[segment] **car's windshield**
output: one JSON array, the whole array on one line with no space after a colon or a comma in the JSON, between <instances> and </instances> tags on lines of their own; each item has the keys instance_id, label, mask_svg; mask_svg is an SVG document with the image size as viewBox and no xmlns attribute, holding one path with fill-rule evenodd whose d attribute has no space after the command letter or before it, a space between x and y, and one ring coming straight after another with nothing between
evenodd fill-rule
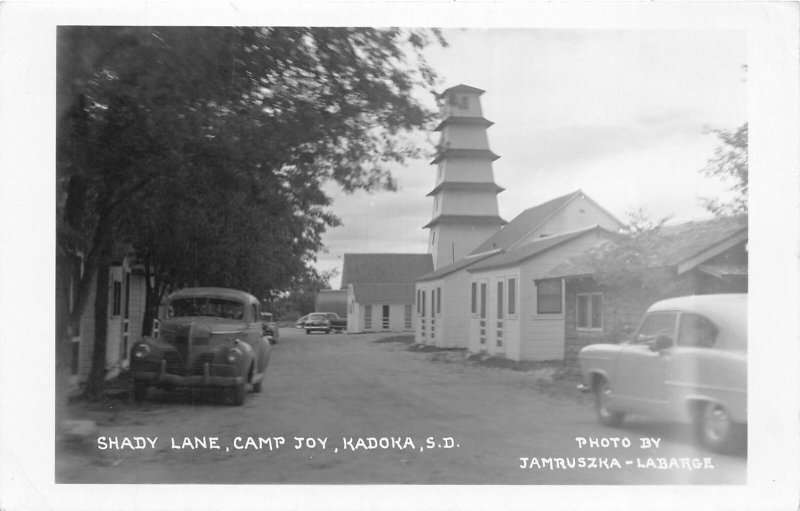
<instances>
[{"instance_id":1,"label":"car's windshield","mask_svg":"<svg viewBox=\"0 0 800 511\"><path fill-rule=\"evenodd\" d=\"M269 322L273 320L272 315L271 313L261 313L261 320Z\"/></svg>"},{"instance_id":2,"label":"car's windshield","mask_svg":"<svg viewBox=\"0 0 800 511\"><path fill-rule=\"evenodd\" d=\"M312 320L317 321L328 319L327 318L325 314L311 314L308 318L308 320Z\"/></svg>"},{"instance_id":3,"label":"car's windshield","mask_svg":"<svg viewBox=\"0 0 800 511\"><path fill-rule=\"evenodd\" d=\"M166 315L171 318L178 317L182 317L201 316L242 320L244 315L244 305L240 302L227 299L203 297L194 297L190 298L180 298L171 301Z\"/></svg>"},{"instance_id":4,"label":"car's windshield","mask_svg":"<svg viewBox=\"0 0 800 511\"><path fill-rule=\"evenodd\" d=\"M635 343L647 344L651 343L660 336L667 336L670 340L674 340L675 328L677 320L677 313L669 312L654 312L647 315L644 319L635 338Z\"/></svg>"}]
</instances>

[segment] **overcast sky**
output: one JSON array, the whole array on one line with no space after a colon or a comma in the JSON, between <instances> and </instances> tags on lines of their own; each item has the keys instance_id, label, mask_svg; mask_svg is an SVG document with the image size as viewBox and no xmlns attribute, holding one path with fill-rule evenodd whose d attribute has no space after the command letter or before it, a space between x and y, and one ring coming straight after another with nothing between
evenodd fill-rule
<instances>
[{"instance_id":1,"label":"overcast sky","mask_svg":"<svg viewBox=\"0 0 800 511\"><path fill-rule=\"evenodd\" d=\"M488 131L490 147L501 158L494 162L495 181L507 190L498 195L500 215L510 221L523 210L580 188L624 222L627 212L642 208L653 219L670 216L676 221L709 217L698 201L699 196L724 196L724 186L699 174L717 144L716 137L703 133L706 127L733 129L746 122L746 40L744 32L723 30L578 30L546 29L445 29L448 48L430 47L427 58L443 79L443 88L462 83L486 90L481 99L484 116L495 123ZM323 237L328 252L319 254L319 270L341 269L342 255L349 252L380 252L425 253L428 232L421 227L432 217L432 198L425 196L434 186L436 167L426 158L396 169L399 191L348 195L330 187L334 211L344 222ZM337 276L330 283L338 289L340 280Z\"/></svg>"}]
</instances>

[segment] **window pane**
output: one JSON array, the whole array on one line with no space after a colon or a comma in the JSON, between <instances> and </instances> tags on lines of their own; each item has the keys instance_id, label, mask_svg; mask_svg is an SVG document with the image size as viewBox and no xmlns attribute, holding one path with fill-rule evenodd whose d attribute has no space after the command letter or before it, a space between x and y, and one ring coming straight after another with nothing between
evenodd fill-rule
<instances>
[{"instance_id":1,"label":"window pane","mask_svg":"<svg viewBox=\"0 0 800 511\"><path fill-rule=\"evenodd\" d=\"M557 314L562 312L561 305L562 300L561 291L561 281L557 280L541 281L537 284L537 310L539 314Z\"/></svg>"},{"instance_id":2,"label":"window pane","mask_svg":"<svg viewBox=\"0 0 800 511\"><path fill-rule=\"evenodd\" d=\"M508 284L508 313L512 315L516 313L515 308L516 310L515 280L516 279L509 279Z\"/></svg>"},{"instance_id":3,"label":"window pane","mask_svg":"<svg viewBox=\"0 0 800 511\"><path fill-rule=\"evenodd\" d=\"M718 331L714 324L704 317L693 314L687 314L685 313L681 315L678 340L678 345L685 346L710 348L714 345L716 340Z\"/></svg>"},{"instance_id":4,"label":"window pane","mask_svg":"<svg viewBox=\"0 0 800 511\"><path fill-rule=\"evenodd\" d=\"M441 297L442 291L441 287L439 287L437 293L437 313L440 314L441 312Z\"/></svg>"},{"instance_id":5,"label":"window pane","mask_svg":"<svg viewBox=\"0 0 800 511\"><path fill-rule=\"evenodd\" d=\"M642 324L636 337L636 341L642 343L647 343L655 340L660 335L666 335L673 339L674 337L677 315L676 313L651 313L645 319Z\"/></svg>"},{"instance_id":6,"label":"window pane","mask_svg":"<svg viewBox=\"0 0 800 511\"><path fill-rule=\"evenodd\" d=\"M481 283L480 309L480 315L481 319L486 317L486 296L487 286L485 283Z\"/></svg>"},{"instance_id":7,"label":"window pane","mask_svg":"<svg viewBox=\"0 0 800 511\"><path fill-rule=\"evenodd\" d=\"M598 294L592 294L591 297L591 328L602 329L602 295Z\"/></svg>"},{"instance_id":8,"label":"window pane","mask_svg":"<svg viewBox=\"0 0 800 511\"><path fill-rule=\"evenodd\" d=\"M503 317L503 296L504 298L503 282L501 281L497 283L497 315L498 319Z\"/></svg>"},{"instance_id":9,"label":"window pane","mask_svg":"<svg viewBox=\"0 0 800 511\"><path fill-rule=\"evenodd\" d=\"M589 303L587 295L578 295L577 300L577 328L588 328L588 303Z\"/></svg>"},{"instance_id":10,"label":"window pane","mask_svg":"<svg viewBox=\"0 0 800 511\"><path fill-rule=\"evenodd\" d=\"M477 283L473 282L471 286L471 311L473 314L477 312Z\"/></svg>"},{"instance_id":11,"label":"window pane","mask_svg":"<svg viewBox=\"0 0 800 511\"><path fill-rule=\"evenodd\" d=\"M421 298L422 296L421 303L421 316L424 317L425 315L425 309L426 295L426 291L423 290L421 293Z\"/></svg>"}]
</instances>

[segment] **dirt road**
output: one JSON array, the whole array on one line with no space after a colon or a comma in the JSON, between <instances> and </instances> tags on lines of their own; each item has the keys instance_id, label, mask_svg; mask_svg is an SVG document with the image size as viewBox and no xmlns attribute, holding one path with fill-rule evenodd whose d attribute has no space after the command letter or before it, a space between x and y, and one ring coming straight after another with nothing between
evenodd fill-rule
<instances>
[{"instance_id":1,"label":"dirt road","mask_svg":"<svg viewBox=\"0 0 800 511\"><path fill-rule=\"evenodd\" d=\"M487 367L466 362L461 352L428 353L408 351L409 344L374 335L312 334L285 328L273 352L264 392L248 395L244 407L225 406L214 393L152 392L144 405L115 401L110 410L91 410L82 405L70 408L69 413L98 421L97 439L82 447L56 450L56 483L94 483L403 484L741 484L746 482L746 458L715 455L695 445L689 428L633 419L617 430L596 423L589 398L572 390L572 383L557 384L543 380L545 374Z\"/></svg>"}]
</instances>

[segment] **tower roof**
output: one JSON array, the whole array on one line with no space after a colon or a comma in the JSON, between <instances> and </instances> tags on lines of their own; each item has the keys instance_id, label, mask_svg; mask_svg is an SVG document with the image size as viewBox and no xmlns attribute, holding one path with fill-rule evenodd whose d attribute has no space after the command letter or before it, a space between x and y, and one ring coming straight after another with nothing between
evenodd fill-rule
<instances>
[{"instance_id":1,"label":"tower roof","mask_svg":"<svg viewBox=\"0 0 800 511\"><path fill-rule=\"evenodd\" d=\"M434 131L440 131L444 129L444 127L450 124L473 125L479 125L487 128L493 125L495 123L483 117L459 116L451 115L441 121L434 129Z\"/></svg>"},{"instance_id":2,"label":"tower roof","mask_svg":"<svg viewBox=\"0 0 800 511\"><path fill-rule=\"evenodd\" d=\"M479 95L484 94L485 90L463 84L458 84L447 89L442 92L443 96L453 92L467 92L476 93Z\"/></svg>"},{"instance_id":3,"label":"tower roof","mask_svg":"<svg viewBox=\"0 0 800 511\"><path fill-rule=\"evenodd\" d=\"M444 214L434 218L422 228L431 228L441 223L458 224L470 223L476 225L494 225L501 226L507 223L500 215L452 215Z\"/></svg>"},{"instance_id":4,"label":"tower roof","mask_svg":"<svg viewBox=\"0 0 800 511\"><path fill-rule=\"evenodd\" d=\"M447 190L470 191L490 191L497 194L505 190L504 188L493 182L455 182L445 181L435 186L435 188L428 193L427 196L432 196L440 191Z\"/></svg>"},{"instance_id":5,"label":"tower roof","mask_svg":"<svg viewBox=\"0 0 800 511\"><path fill-rule=\"evenodd\" d=\"M440 150L430 164L435 164L447 158L453 157L470 158L485 158L494 161L500 158L500 156L487 149L479 149L453 148L448 147Z\"/></svg>"}]
</instances>

